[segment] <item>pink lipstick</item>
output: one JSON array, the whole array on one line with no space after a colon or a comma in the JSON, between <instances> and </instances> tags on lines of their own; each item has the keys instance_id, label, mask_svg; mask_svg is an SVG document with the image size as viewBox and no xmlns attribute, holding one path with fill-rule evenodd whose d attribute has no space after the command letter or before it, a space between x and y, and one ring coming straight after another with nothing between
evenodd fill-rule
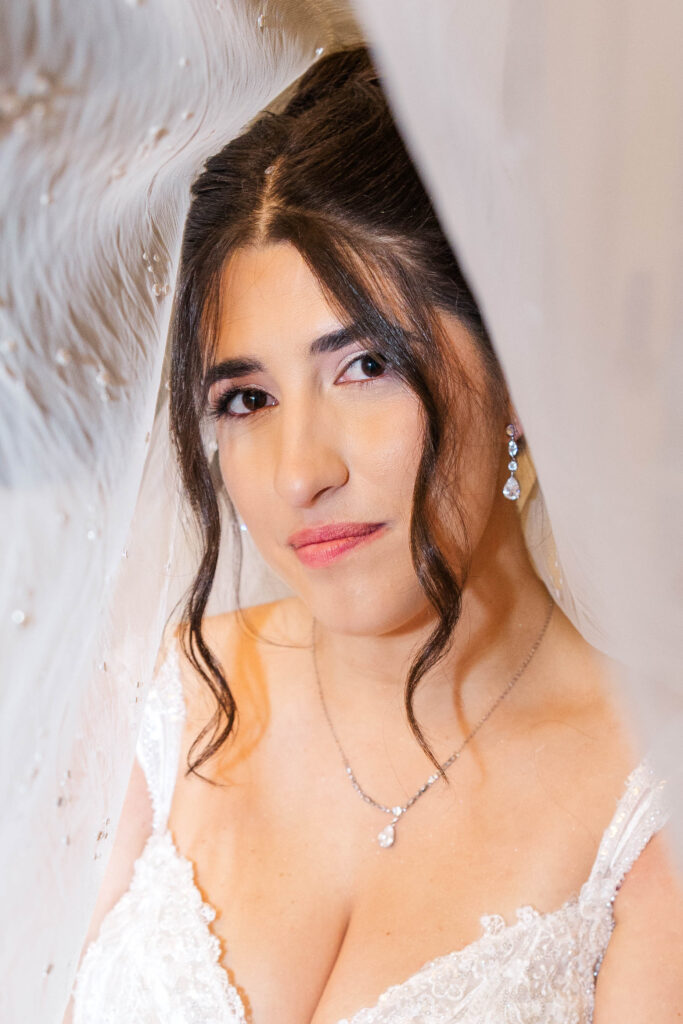
<instances>
[{"instance_id":1,"label":"pink lipstick","mask_svg":"<svg viewBox=\"0 0 683 1024\"><path fill-rule=\"evenodd\" d=\"M299 531L289 537L288 542L302 562L310 567L322 567L330 564L348 551L372 540L382 532L383 523L338 523Z\"/></svg>"}]
</instances>

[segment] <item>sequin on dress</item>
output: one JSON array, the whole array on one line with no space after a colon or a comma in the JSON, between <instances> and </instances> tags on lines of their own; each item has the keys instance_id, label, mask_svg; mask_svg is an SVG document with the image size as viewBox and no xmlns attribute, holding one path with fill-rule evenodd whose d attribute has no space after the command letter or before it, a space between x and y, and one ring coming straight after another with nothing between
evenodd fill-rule
<instances>
[{"instance_id":1,"label":"sequin on dress","mask_svg":"<svg viewBox=\"0 0 683 1024\"><path fill-rule=\"evenodd\" d=\"M664 796L665 780L658 779L647 756L629 775L614 814L603 835L590 876L574 896L553 912L541 913L529 904L518 908L514 922L494 913L481 916L482 935L468 946L433 959L405 981L386 990L372 1007L363 1008L339 1024L591 1024L596 978L614 926L612 903L626 874L650 838L665 824L671 813ZM154 811L153 832L135 865L130 887L104 919L99 934L86 951L74 986L74 1024L245 1024L246 1016L241 997L221 964L221 945L210 929L215 912L196 888L193 864L177 851L167 824L177 771L185 713L177 650L174 644L153 680L146 702L137 753L150 789Z\"/></svg>"}]
</instances>

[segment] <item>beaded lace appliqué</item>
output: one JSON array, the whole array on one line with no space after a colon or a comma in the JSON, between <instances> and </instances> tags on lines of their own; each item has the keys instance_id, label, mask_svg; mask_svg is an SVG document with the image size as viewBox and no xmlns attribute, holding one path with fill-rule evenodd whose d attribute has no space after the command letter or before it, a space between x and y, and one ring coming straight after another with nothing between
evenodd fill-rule
<instances>
[{"instance_id":1,"label":"beaded lace appliqu\u00e9","mask_svg":"<svg viewBox=\"0 0 683 1024\"><path fill-rule=\"evenodd\" d=\"M194 881L192 864L177 853L169 832L152 835L136 864L130 888L106 917L97 940L90 945L82 962L75 992L74 1024L244 1024L245 1018L241 1000L220 963L221 951L219 939L208 928L216 912L203 901Z\"/></svg>"},{"instance_id":2,"label":"beaded lace appliqu\u00e9","mask_svg":"<svg viewBox=\"0 0 683 1024\"><path fill-rule=\"evenodd\" d=\"M431 960L407 980L386 990L373 1007L363 1008L340 1024L591 1024L596 979L614 924L612 905L623 878L650 838L670 817L663 793L665 782L658 779L647 757L630 773L613 818L604 833L590 876L576 895L555 911L542 914L529 904L516 909L517 920L508 924L499 913L481 916L482 936L466 947ZM166 826L176 776L185 711L176 650L174 646L157 674L146 703L137 754L150 786L154 810L154 831L136 864L130 888L103 921L99 936L87 950L76 983L74 1024L245 1024L244 1003L221 964L221 944L209 927L216 913L200 896L191 862L180 855Z\"/></svg>"},{"instance_id":3,"label":"beaded lace appliqu\u00e9","mask_svg":"<svg viewBox=\"0 0 683 1024\"><path fill-rule=\"evenodd\" d=\"M98 938L87 948L74 988L74 1024L245 1024L244 1006L220 961L222 954L220 940L209 930L216 911L204 901L195 883L193 864L180 855L166 826L177 772L185 713L177 650L174 644L158 671L147 696L136 753L147 780L153 805L153 831L135 865L130 887L104 919Z\"/></svg>"}]
</instances>

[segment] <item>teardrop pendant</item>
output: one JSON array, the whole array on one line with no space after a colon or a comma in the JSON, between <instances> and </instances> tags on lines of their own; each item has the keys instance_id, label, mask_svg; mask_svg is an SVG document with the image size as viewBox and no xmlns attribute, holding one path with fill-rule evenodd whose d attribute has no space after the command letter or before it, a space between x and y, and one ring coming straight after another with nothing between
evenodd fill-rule
<instances>
[{"instance_id":1,"label":"teardrop pendant","mask_svg":"<svg viewBox=\"0 0 683 1024\"><path fill-rule=\"evenodd\" d=\"M394 843L395 839L395 829L393 824L389 824L382 830L380 832L377 837L380 847L387 848L391 847Z\"/></svg>"},{"instance_id":2,"label":"teardrop pendant","mask_svg":"<svg viewBox=\"0 0 683 1024\"><path fill-rule=\"evenodd\" d=\"M503 489L503 495L510 500L517 500L520 496L520 487L519 483L515 477L511 475L506 482Z\"/></svg>"}]
</instances>

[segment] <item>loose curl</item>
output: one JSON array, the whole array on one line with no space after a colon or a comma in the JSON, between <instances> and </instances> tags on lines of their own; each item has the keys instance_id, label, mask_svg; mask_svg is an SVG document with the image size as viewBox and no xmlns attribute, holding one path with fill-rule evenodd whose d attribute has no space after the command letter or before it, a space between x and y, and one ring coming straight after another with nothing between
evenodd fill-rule
<instances>
[{"instance_id":1,"label":"loose curl","mask_svg":"<svg viewBox=\"0 0 683 1024\"><path fill-rule=\"evenodd\" d=\"M180 639L187 658L211 689L217 704L213 718L196 738L188 754L188 772L194 772L226 742L236 724L237 705L221 667L203 637L202 622L216 572L221 532L218 494L201 435L207 400L206 372L216 348L221 276L231 255L248 246L287 242L293 244L317 279L328 302L344 324L354 322L421 402L424 426L423 447L413 493L410 532L411 559L419 582L439 620L412 662L405 683L405 705L411 731L436 768L440 767L414 715L413 698L420 679L447 654L461 611L462 592L471 555L456 487L459 447L459 426L470 401L478 402L492 431L498 429L507 409L508 389L481 315L394 122L367 48L355 47L324 56L303 75L281 113L265 112L210 160L195 183L183 237L172 331L170 422L182 478L201 536L201 561L186 601ZM438 318L440 310L456 317L475 341L487 383L482 395L467 375ZM241 568L241 533L228 495L237 552L237 579ZM460 528L443 537L446 510L455 512ZM444 551L457 549L459 576ZM200 754L190 760L209 730L212 734Z\"/></svg>"}]
</instances>

